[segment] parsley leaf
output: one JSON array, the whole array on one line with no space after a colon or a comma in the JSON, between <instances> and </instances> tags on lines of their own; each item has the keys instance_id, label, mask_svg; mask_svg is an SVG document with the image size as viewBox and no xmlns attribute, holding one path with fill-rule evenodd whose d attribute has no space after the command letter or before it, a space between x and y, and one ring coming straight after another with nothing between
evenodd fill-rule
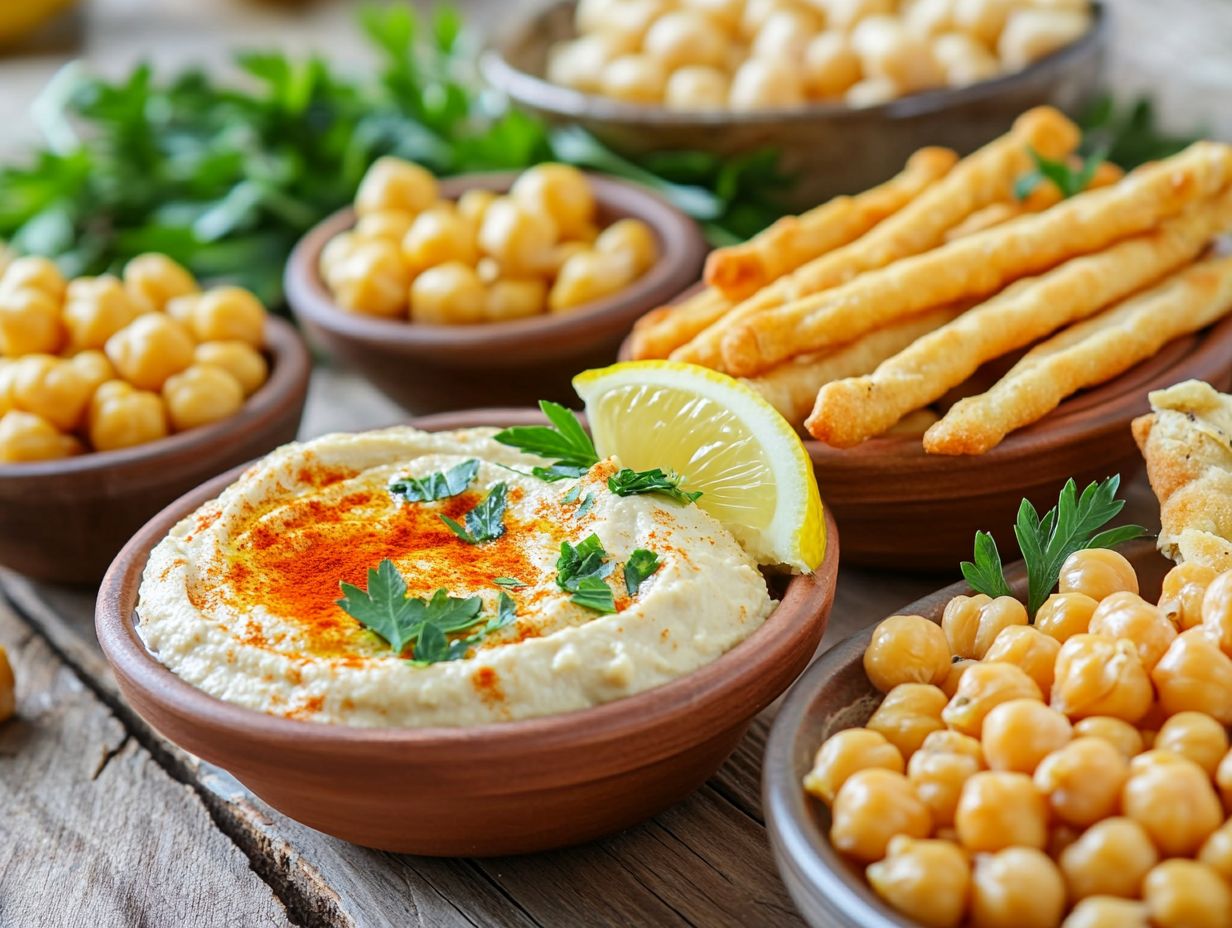
<instances>
[{"instance_id":1,"label":"parsley leaf","mask_svg":"<svg viewBox=\"0 0 1232 928\"><path fill-rule=\"evenodd\" d=\"M503 535L505 531L503 520L506 507L507 486L503 481L494 485L485 499L474 508L465 514L465 528L452 518L441 514L440 519L463 541L470 544L475 544L496 539Z\"/></svg>"},{"instance_id":2,"label":"parsley leaf","mask_svg":"<svg viewBox=\"0 0 1232 928\"><path fill-rule=\"evenodd\" d=\"M674 473L666 473L658 468L639 472L628 468L624 468L608 479L608 487L619 496L625 497L636 494L655 493L666 496L683 504L690 504L702 496L700 491L690 492L679 489L683 477Z\"/></svg>"},{"instance_id":3,"label":"parsley leaf","mask_svg":"<svg viewBox=\"0 0 1232 928\"><path fill-rule=\"evenodd\" d=\"M571 596L571 602L600 613L611 614L616 612L613 591L604 580L593 577L587 577L579 582L577 591Z\"/></svg>"},{"instance_id":4,"label":"parsley leaf","mask_svg":"<svg viewBox=\"0 0 1232 928\"><path fill-rule=\"evenodd\" d=\"M593 442L572 411L561 405L546 401L540 401L540 408L551 424L550 426L518 426L506 429L493 436L496 441L527 453L556 460L550 468L534 468L534 475L546 480L554 480L580 476L599 461Z\"/></svg>"},{"instance_id":5,"label":"parsley leaf","mask_svg":"<svg viewBox=\"0 0 1232 928\"><path fill-rule=\"evenodd\" d=\"M562 503L567 504L571 504L577 502L582 489L581 484L575 484L562 498Z\"/></svg>"},{"instance_id":6,"label":"parsley leaf","mask_svg":"<svg viewBox=\"0 0 1232 928\"><path fill-rule=\"evenodd\" d=\"M579 519L588 514L593 507L595 501L595 497L593 493L587 493L574 513L574 518Z\"/></svg>"},{"instance_id":7,"label":"parsley leaf","mask_svg":"<svg viewBox=\"0 0 1232 928\"><path fill-rule=\"evenodd\" d=\"M499 586L513 589L525 587L526 583L515 578L509 577L498 577L493 579L493 583Z\"/></svg>"},{"instance_id":8,"label":"parsley leaf","mask_svg":"<svg viewBox=\"0 0 1232 928\"><path fill-rule=\"evenodd\" d=\"M1035 164L1035 170L1021 176L1016 180L1013 192L1016 199L1025 200L1044 180L1053 183L1064 198L1070 198L1086 190L1100 164L1106 160L1107 147L1099 147L1086 156L1078 168L1072 167L1066 160L1055 160L1044 157L1032 148L1028 150Z\"/></svg>"},{"instance_id":9,"label":"parsley leaf","mask_svg":"<svg viewBox=\"0 0 1232 928\"><path fill-rule=\"evenodd\" d=\"M646 549L638 548L631 553L624 567L624 580L627 592L631 596L636 596L643 582L657 571L660 565L657 554Z\"/></svg>"},{"instance_id":10,"label":"parsley leaf","mask_svg":"<svg viewBox=\"0 0 1232 928\"><path fill-rule=\"evenodd\" d=\"M614 565L606 562L607 554L596 534L592 534L575 546L563 541L561 545L561 553L557 563L557 584L566 591L574 594L571 598L571 602L602 612L614 612L614 601L611 589L604 579L612 572Z\"/></svg>"},{"instance_id":11,"label":"parsley leaf","mask_svg":"<svg viewBox=\"0 0 1232 928\"><path fill-rule=\"evenodd\" d=\"M400 497L407 502L417 502L434 501L458 495L464 491L474 478L479 468L479 460L469 459L444 472L431 473L422 478L406 477L389 484L389 492L396 497Z\"/></svg>"},{"instance_id":12,"label":"parsley leaf","mask_svg":"<svg viewBox=\"0 0 1232 928\"><path fill-rule=\"evenodd\" d=\"M1012 594L1004 575L1002 561L994 539L990 533L977 531L975 539L974 562L965 561L960 564L962 574L972 588L993 598Z\"/></svg>"}]
</instances>

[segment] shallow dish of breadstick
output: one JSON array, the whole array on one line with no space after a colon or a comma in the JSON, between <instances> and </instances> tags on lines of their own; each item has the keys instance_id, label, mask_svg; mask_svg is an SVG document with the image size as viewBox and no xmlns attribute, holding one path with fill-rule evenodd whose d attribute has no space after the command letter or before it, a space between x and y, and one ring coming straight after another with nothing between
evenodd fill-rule
<instances>
[{"instance_id":1,"label":"shallow dish of breadstick","mask_svg":"<svg viewBox=\"0 0 1232 928\"><path fill-rule=\"evenodd\" d=\"M810 452L841 523L847 509L847 552L860 562L937 566L971 539L968 520L1025 496L1054 494L1066 475L1101 477L1136 463L1128 423L1147 409L1146 392L1192 377L1225 387L1232 372L1232 260L1218 250L1219 236L1232 229L1232 146L1205 141L1129 173L1079 153L1080 132L1056 109L1038 108L1021 115L1008 133L961 160L941 147L920 149L892 179L863 193L838 198L776 224L744 244L711 253L702 286L640 320L624 349L630 358L669 357L742 377L810 438ZM1067 183L1038 178L1039 166L1068 165ZM899 542L918 529L924 548L903 554Z\"/></svg>"}]
</instances>

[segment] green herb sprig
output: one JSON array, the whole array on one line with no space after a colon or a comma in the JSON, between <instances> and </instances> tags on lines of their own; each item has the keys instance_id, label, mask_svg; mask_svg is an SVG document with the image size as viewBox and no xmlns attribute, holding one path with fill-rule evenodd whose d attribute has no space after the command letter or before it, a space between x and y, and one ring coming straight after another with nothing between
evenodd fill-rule
<instances>
[{"instance_id":1,"label":"green herb sprig","mask_svg":"<svg viewBox=\"0 0 1232 928\"><path fill-rule=\"evenodd\" d=\"M1014 184L1013 192L1016 199L1024 200L1043 182L1051 182L1066 200L1088 189L1098 167L1106 160L1107 148L1100 147L1085 156L1076 168L1064 159L1058 160L1046 158L1031 147L1029 153L1035 165L1033 170L1019 177Z\"/></svg>"},{"instance_id":2,"label":"green herb sprig","mask_svg":"<svg viewBox=\"0 0 1232 928\"><path fill-rule=\"evenodd\" d=\"M626 562L623 571L626 590L631 597L637 595L643 582L656 572L661 565L657 554L646 549L638 548L633 551Z\"/></svg>"},{"instance_id":3,"label":"green herb sprig","mask_svg":"<svg viewBox=\"0 0 1232 928\"><path fill-rule=\"evenodd\" d=\"M503 521L507 500L507 486L503 481L493 486L483 501L464 515L465 527L446 515L440 514L440 518L459 539L473 545L493 540L502 536L506 529Z\"/></svg>"},{"instance_id":4,"label":"green herb sprig","mask_svg":"<svg viewBox=\"0 0 1232 928\"><path fill-rule=\"evenodd\" d=\"M658 468L640 472L627 468L623 468L608 479L608 487L616 494L623 497L640 494L653 493L665 496L683 504L691 504L703 495L701 491L685 491L680 488L682 477L678 474L665 472Z\"/></svg>"},{"instance_id":5,"label":"green herb sprig","mask_svg":"<svg viewBox=\"0 0 1232 928\"><path fill-rule=\"evenodd\" d=\"M540 400L539 407L552 425L546 426L517 426L505 429L493 436L494 440L527 453L554 460L550 468L535 467L532 472L534 476L550 481L581 476L600 461L593 442L573 412L560 404Z\"/></svg>"},{"instance_id":6,"label":"green herb sprig","mask_svg":"<svg viewBox=\"0 0 1232 928\"><path fill-rule=\"evenodd\" d=\"M407 477L391 482L388 489L391 494L408 502L418 502L435 501L457 495L463 492L473 480L479 468L479 460L469 459L444 472L434 472L421 478Z\"/></svg>"},{"instance_id":7,"label":"green herb sprig","mask_svg":"<svg viewBox=\"0 0 1232 928\"><path fill-rule=\"evenodd\" d=\"M563 590L572 593L571 602L602 613L615 613L613 593L605 578L613 572L614 565L607 561L607 553L597 535L592 534L575 545L562 541L557 565L557 583Z\"/></svg>"},{"instance_id":8,"label":"green herb sprig","mask_svg":"<svg viewBox=\"0 0 1232 928\"><path fill-rule=\"evenodd\" d=\"M1119 474L1100 482L1092 482L1079 496L1074 479L1068 480L1061 492L1057 506L1047 512L1041 519L1033 505L1024 499L1020 506L1014 531L1028 572L1028 614L1033 617L1058 582L1061 567L1070 554L1085 548L1107 548L1145 535L1145 529L1137 525L1126 525L1100 531L1103 527L1120 513L1126 503L1116 498L1120 482ZM1010 594L1010 587L1005 578L1000 556L992 536L985 532L976 532L974 560L960 564L964 578L973 589L993 597Z\"/></svg>"}]
</instances>

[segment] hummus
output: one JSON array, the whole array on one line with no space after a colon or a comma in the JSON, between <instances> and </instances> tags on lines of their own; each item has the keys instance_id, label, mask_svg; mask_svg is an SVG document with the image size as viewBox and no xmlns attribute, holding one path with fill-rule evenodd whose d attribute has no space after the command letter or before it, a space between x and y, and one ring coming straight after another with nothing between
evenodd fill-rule
<instances>
[{"instance_id":1,"label":"hummus","mask_svg":"<svg viewBox=\"0 0 1232 928\"><path fill-rule=\"evenodd\" d=\"M717 658L759 628L774 606L761 573L729 532L700 508L653 494L620 497L607 488L607 478L620 468L617 460L602 461L581 478L547 482L528 474L546 462L493 441L490 428L432 434L400 427L355 435L332 435L279 449L244 473L234 485L178 524L152 551L140 590L138 632L154 656L186 681L223 700L275 715L360 726L462 726L547 715L594 706L669 682ZM496 617L502 590L515 601L516 618L470 645L460 659L427 664L413 662L413 648L397 655L386 641L338 606L341 581L366 589L368 571L387 559L394 563L411 597L427 600L440 588L453 597L482 597L482 617ZM574 545L595 534L613 567L607 578L616 611L609 615L575 604L556 580L562 541ZM480 465L465 491L434 502L408 502L390 493L390 482L447 471L473 458ZM508 486L503 535L474 545L465 541L443 522L442 515L459 522L501 482ZM630 596L620 568L639 547L657 554L659 568Z\"/></svg>"}]
</instances>

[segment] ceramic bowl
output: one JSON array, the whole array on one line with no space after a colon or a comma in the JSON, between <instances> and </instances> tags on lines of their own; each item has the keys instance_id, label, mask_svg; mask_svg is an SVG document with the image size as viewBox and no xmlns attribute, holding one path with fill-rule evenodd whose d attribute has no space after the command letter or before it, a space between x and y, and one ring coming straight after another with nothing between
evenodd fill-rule
<instances>
[{"instance_id":1,"label":"ceramic bowl","mask_svg":"<svg viewBox=\"0 0 1232 928\"><path fill-rule=\"evenodd\" d=\"M307 234L290 257L286 273L286 292L293 311L309 336L372 382L395 401L417 414L494 404L532 405L540 399L577 402L569 381L578 371L611 362L621 341L638 317L666 301L698 277L706 247L694 222L659 197L638 186L605 177L587 175L598 203L599 221L605 225L622 218L637 217L650 225L659 240L661 259L626 290L564 314L551 314L515 321L467 326L425 325L348 313L337 305L319 273L320 250L335 235L353 226L356 217L349 207L329 217ZM470 188L507 192L517 173L462 175L440 182L440 196L454 199Z\"/></svg>"},{"instance_id":2,"label":"ceramic bowl","mask_svg":"<svg viewBox=\"0 0 1232 928\"><path fill-rule=\"evenodd\" d=\"M333 836L384 850L443 856L495 855L536 851L581 842L625 828L654 815L701 785L736 747L751 720L785 690L811 660L826 624L834 596L839 544L833 523L825 562L813 576L791 578L774 613L761 628L716 661L670 683L599 707L535 719L463 728L358 728L284 719L223 702L185 683L160 664L145 648L134 627L140 578L150 550L180 518L222 491L237 475L237 471L213 480L174 503L143 527L119 555L101 586L96 615L97 635L124 695L137 712L172 742L232 773L258 796L286 815ZM515 424L533 419L529 412L517 419L438 417L421 425L437 429L462 427L479 421Z\"/></svg>"},{"instance_id":3,"label":"ceramic bowl","mask_svg":"<svg viewBox=\"0 0 1232 928\"><path fill-rule=\"evenodd\" d=\"M184 493L212 477L295 438L306 398L311 359L300 337L288 322L271 316L266 328L270 377L245 403L241 411L226 420L128 449L91 453L62 460L0 465L0 565L40 580L78 584L96 584L120 548L147 520Z\"/></svg>"},{"instance_id":4,"label":"ceramic bowl","mask_svg":"<svg viewBox=\"0 0 1232 928\"><path fill-rule=\"evenodd\" d=\"M862 659L878 616L866 630L839 643L815 662L790 691L771 729L764 760L762 790L763 807L778 869L798 908L812 928L920 928L917 923L900 915L880 900L865 882L861 870L835 851L828 840L830 812L823 804L804 793L801 783L821 743L836 731L865 724L881 698L864 673ZM1143 596L1155 602L1163 577L1173 564L1158 553L1152 540L1139 540L1118 548L1136 568ZM956 583L897 611L901 614L917 614L939 623L945 606L954 596L971 592L964 583ZM1006 570L1015 595L1026 597L1025 573L1020 562Z\"/></svg>"},{"instance_id":5,"label":"ceramic bowl","mask_svg":"<svg viewBox=\"0 0 1232 928\"><path fill-rule=\"evenodd\" d=\"M817 103L793 108L747 112L677 112L660 107L630 104L561 87L543 78L548 48L556 41L572 37L574 1L568 0L542 10L498 40L481 61L486 80L522 106L553 122L579 124L618 151L634 156L671 149L704 150L728 159L770 148L780 153L779 167L796 178L787 203L793 210L805 209L833 196L867 189L898 172L910 154L926 144L948 146L965 154L1004 132L1018 115L1036 105L1051 104L1071 113L1080 111L1099 88L1106 43L1108 11L1096 3L1091 29L1075 42L1020 71L965 87L919 93L877 106L855 109L839 103Z\"/></svg>"}]
</instances>

